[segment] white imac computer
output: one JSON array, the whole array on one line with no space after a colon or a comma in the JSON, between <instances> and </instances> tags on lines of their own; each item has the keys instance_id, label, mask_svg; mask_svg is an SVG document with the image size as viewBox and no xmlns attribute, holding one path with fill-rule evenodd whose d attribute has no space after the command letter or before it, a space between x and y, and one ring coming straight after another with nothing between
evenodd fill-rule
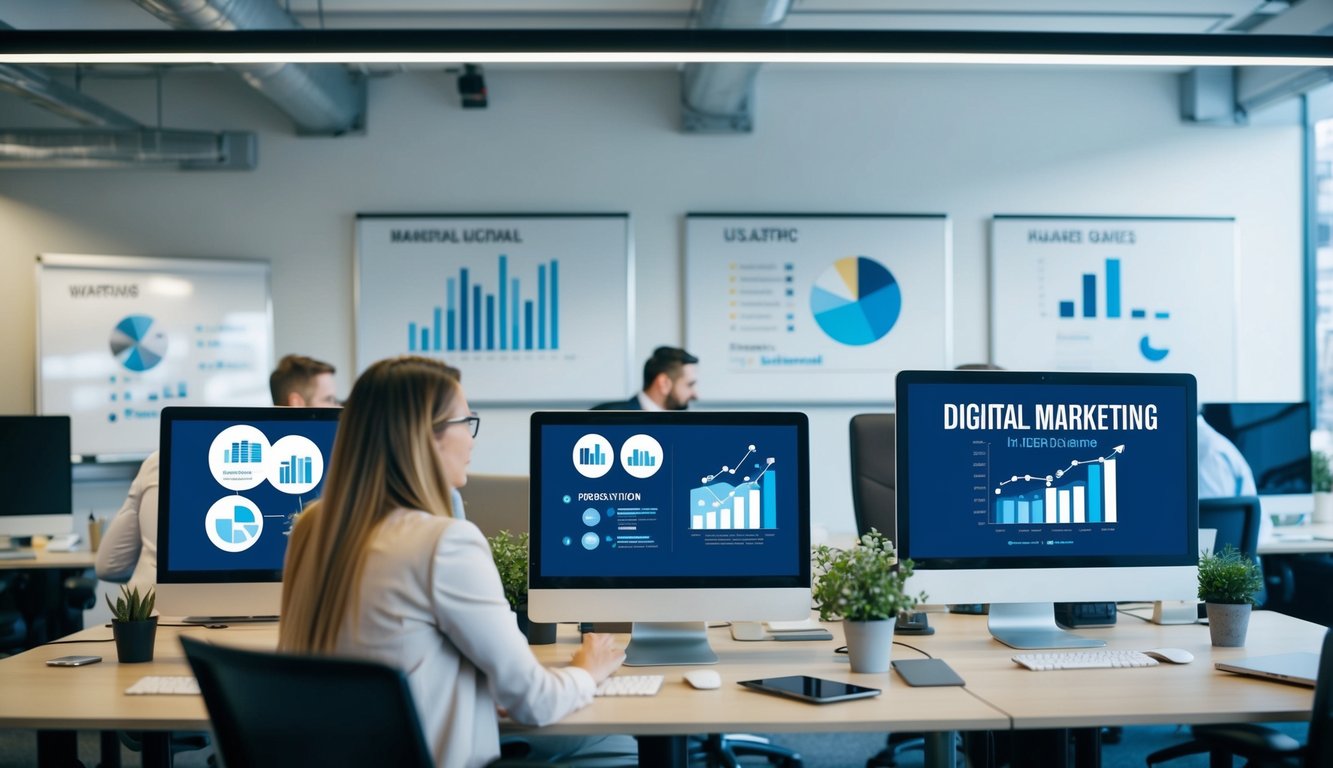
<instances>
[{"instance_id":1,"label":"white imac computer","mask_svg":"<svg viewBox=\"0 0 1333 768\"><path fill-rule=\"evenodd\" d=\"M1311 432L1312 425L1310 404L1306 402L1269 402L1265 403L1209 403L1202 406L1201 413L1206 422L1235 445L1251 468L1264 514L1279 516L1309 515L1313 512Z\"/></svg>"},{"instance_id":2,"label":"white imac computer","mask_svg":"<svg viewBox=\"0 0 1333 768\"><path fill-rule=\"evenodd\" d=\"M277 619L281 597L281 580L289 534L297 513L320 496L341 409L272 407L170 407L162 409L158 535L157 607L163 615L182 615L189 621Z\"/></svg>"},{"instance_id":3,"label":"white imac computer","mask_svg":"<svg viewBox=\"0 0 1333 768\"><path fill-rule=\"evenodd\" d=\"M1187 374L1092 373L1034 373L991 371L912 371L899 373L896 384L898 542L901 556L914 560L916 570L907 589L925 591L931 603L990 603L989 623L992 636L1015 649L1104 646L1104 642L1060 630L1054 623L1053 602L1193 599L1197 593L1198 530L1195 378Z\"/></svg>"},{"instance_id":4,"label":"white imac computer","mask_svg":"<svg viewBox=\"0 0 1333 768\"><path fill-rule=\"evenodd\" d=\"M71 419L67 416L0 416L0 482L6 490L6 500L0 507L0 538L16 539L36 535L68 534L73 531L71 449Z\"/></svg>"},{"instance_id":5,"label":"white imac computer","mask_svg":"<svg viewBox=\"0 0 1333 768\"><path fill-rule=\"evenodd\" d=\"M535 412L531 419L529 613L533 621L634 622L626 665L716 663L705 633L708 620L794 620L806 618L811 611L809 529L808 422L800 413L588 412Z\"/></svg>"}]
</instances>

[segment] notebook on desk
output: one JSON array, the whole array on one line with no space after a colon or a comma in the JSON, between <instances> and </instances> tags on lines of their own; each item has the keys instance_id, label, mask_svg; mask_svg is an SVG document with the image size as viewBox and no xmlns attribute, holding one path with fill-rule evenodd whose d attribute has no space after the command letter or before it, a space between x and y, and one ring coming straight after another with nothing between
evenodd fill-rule
<instances>
[{"instance_id":1,"label":"notebook on desk","mask_svg":"<svg viewBox=\"0 0 1333 768\"><path fill-rule=\"evenodd\" d=\"M1239 659L1232 661L1220 661L1215 663L1215 667L1220 670L1251 676L1312 687L1316 685L1320 657L1318 653L1304 652L1291 653Z\"/></svg>"}]
</instances>

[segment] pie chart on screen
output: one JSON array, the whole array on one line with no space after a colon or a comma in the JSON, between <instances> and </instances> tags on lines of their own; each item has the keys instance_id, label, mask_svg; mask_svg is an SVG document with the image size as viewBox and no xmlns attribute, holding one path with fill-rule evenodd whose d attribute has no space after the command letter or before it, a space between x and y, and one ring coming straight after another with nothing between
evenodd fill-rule
<instances>
[{"instance_id":1,"label":"pie chart on screen","mask_svg":"<svg viewBox=\"0 0 1333 768\"><path fill-rule=\"evenodd\" d=\"M899 318L902 302L901 290L894 275L879 262L864 256L854 256L840 259L827 268L815 282L811 292L810 307L816 323L833 340L849 346L862 346L879 340L889 333Z\"/></svg>"},{"instance_id":2,"label":"pie chart on screen","mask_svg":"<svg viewBox=\"0 0 1333 768\"><path fill-rule=\"evenodd\" d=\"M121 320L112 331L110 339L111 352L122 365L130 371L139 372L150 370L160 363L167 351L167 335L155 323L152 317L144 315L130 315Z\"/></svg>"}]
</instances>

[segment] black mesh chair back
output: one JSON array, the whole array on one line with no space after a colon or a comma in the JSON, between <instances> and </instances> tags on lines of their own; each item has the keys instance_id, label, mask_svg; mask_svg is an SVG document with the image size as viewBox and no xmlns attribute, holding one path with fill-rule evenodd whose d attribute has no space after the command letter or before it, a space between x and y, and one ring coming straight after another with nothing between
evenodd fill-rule
<instances>
[{"instance_id":1,"label":"black mesh chair back","mask_svg":"<svg viewBox=\"0 0 1333 768\"><path fill-rule=\"evenodd\" d=\"M850 461L852 477L852 500L858 535L865 535L872 527L881 532L896 545L896 467L895 414L856 414L850 421Z\"/></svg>"},{"instance_id":2,"label":"black mesh chair back","mask_svg":"<svg viewBox=\"0 0 1333 768\"><path fill-rule=\"evenodd\" d=\"M1242 555L1252 558L1257 557L1257 542L1260 524L1261 507L1258 497L1252 496L1199 499L1199 529L1216 529L1217 533L1213 551L1220 552L1229 544L1236 548Z\"/></svg>"},{"instance_id":3,"label":"black mesh chair back","mask_svg":"<svg viewBox=\"0 0 1333 768\"><path fill-rule=\"evenodd\" d=\"M230 768L287 768L294 765L317 765L325 768L378 765L429 767L433 764L407 683L401 672L376 662L261 652L222 647L183 637L181 641L203 695L224 764Z\"/></svg>"}]
</instances>

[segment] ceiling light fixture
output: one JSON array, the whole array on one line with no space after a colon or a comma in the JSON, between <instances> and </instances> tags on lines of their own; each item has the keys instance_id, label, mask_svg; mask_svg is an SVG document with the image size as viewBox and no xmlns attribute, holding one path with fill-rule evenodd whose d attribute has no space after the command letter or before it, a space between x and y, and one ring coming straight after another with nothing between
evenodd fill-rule
<instances>
[{"instance_id":1,"label":"ceiling light fixture","mask_svg":"<svg viewBox=\"0 0 1333 768\"><path fill-rule=\"evenodd\" d=\"M967 32L842 30L521 30L310 30L213 32L112 30L108 31L0 30L0 63L27 64L234 64L243 63L442 64L551 63L574 64L635 63L780 63L1160 66L1333 66L1333 37L1308 36Z\"/></svg>"}]
</instances>

